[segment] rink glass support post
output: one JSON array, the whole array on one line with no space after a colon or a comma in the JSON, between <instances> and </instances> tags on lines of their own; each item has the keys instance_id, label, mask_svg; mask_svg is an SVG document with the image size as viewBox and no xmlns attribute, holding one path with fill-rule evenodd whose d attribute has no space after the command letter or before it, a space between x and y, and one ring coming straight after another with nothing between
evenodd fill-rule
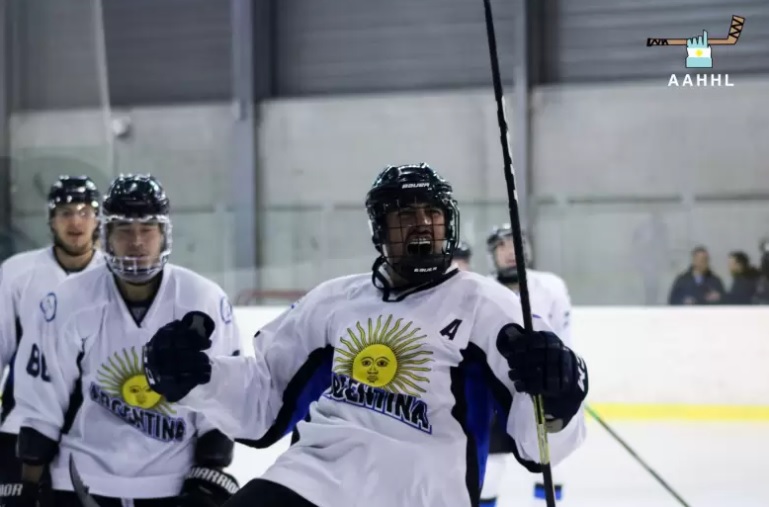
<instances>
[{"instance_id":1,"label":"rink glass support post","mask_svg":"<svg viewBox=\"0 0 769 507\"><path fill-rule=\"evenodd\" d=\"M257 246L259 242L260 228L257 221L259 204L258 195L257 135L255 113L258 109L258 96L255 81L255 57L262 49L262 38L256 38L254 25L260 18L258 10L271 1L230 0L231 12L232 101L233 115L232 164L230 170L230 198L224 215L233 229L233 244L228 246L229 252L225 266L227 271L234 275L227 278L226 288L232 297L244 290L256 290L259 285L259 277L256 268L259 264ZM265 71L261 68L257 68L258 74Z\"/></svg>"},{"instance_id":2,"label":"rink glass support post","mask_svg":"<svg viewBox=\"0 0 769 507\"><path fill-rule=\"evenodd\" d=\"M10 241L11 221L11 172L10 149L10 135L9 128L11 112L11 92L13 88L13 82L11 68L13 46L10 40L13 34L11 12L9 8L9 2L2 0L0 4L0 262L4 255L12 253L4 251L5 247L11 247Z\"/></svg>"},{"instance_id":3,"label":"rink glass support post","mask_svg":"<svg viewBox=\"0 0 769 507\"><path fill-rule=\"evenodd\" d=\"M516 169L516 182L519 204L519 211L522 229L531 229L530 216L530 178L531 174L530 139L530 69L531 65L530 22L531 13L529 8L530 0L514 0L513 52L514 56L514 65L512 70L513 92L512 111L507 111L512 114L511 137L513 165Z\"/></svg>"}]
</instances>

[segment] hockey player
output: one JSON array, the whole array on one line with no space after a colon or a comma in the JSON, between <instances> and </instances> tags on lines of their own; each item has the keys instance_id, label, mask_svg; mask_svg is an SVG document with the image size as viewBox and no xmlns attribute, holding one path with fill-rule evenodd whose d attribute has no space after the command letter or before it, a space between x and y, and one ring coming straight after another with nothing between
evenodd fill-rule
<instances>
[{"instance_id":1,"label":"hockey player","mask_svg":"<svg viewBox=\"0 0 769 507\"><path fill-rule=\"evenodd\" d=\"M470 263L472 255L472 251L470 245L464 241L460 241L457 246L454 252L453 258L454 262L460 270L465 271L470 271Z\"/></svg>"},{"instance_id":2,"label":"hockey player","mask_svg":"<svg viewBox=\"0 0 769 507\"><path fill-rule=\"evenodd\" d=\"M562 340L566 346L572 348L570 322L571 303L567 287L563 279L552 273L526 268L527 282L532 313L547 318L553 330ZM509 289L517 293L519 289L519 281L511 226L507 224L493 229L487 240L487 247L492 265L492 277ZM503 425L493 424L489 456L486 469L486 474L482 490L480 507L492 507L496 505L500 486L505 472L507 457L515 451L514 444L508 437ZM523 247L526 265L531 263L531 246L524 233L523 240ZM560 494L562 485L556 485L556 493ZM536 488L541 490L542 485L536 484Z\"/></svg>"},{"instance_id":3,"label":"hockey player","mask_svg":"<svg viewBox=\"0 0 769 507\"><path fill-rule=\"evenodd\" d=\"M463 507L477 505L487 450L491 415L497 410L515 444L520 464L533 471L540 470L533 403L529 394L543 394L549 419L551 460L556 464L581 444L585 432L581 406L587 390L587 373L583 362L538 318L536 332L524 332L519 298L491 279L452 267L452 256L459 238L459 213L450 184L425 164L387 167L376 179L365 200L378 257L370 273L343 277L323 283L254 335L255 357L210 357L202 352L210 343L206 336L176 320L158 331L145 348L145 373L154 389L190 408L200 410L225 432L256 448L270 445L296 426L300 437L261 478L251 481L226 504L232 507L364 507L421 506Z\"/></svg>"},{"instance_id":4,"label":"hockey player","mask_svg":"<svg viewBox=\"0 0 769 507\"><path fill-rule=\"evenodd\" d=\"M47 370L46 376L40 375L34 388L19 394L18 403L24 417L19 434L18 450L23 466L23 503L25 507L49 497L38 482L45 466L50 466L54 507L80 506L72 487L68 466L71 455L84 481L101 507L117 506L132 502L137 507L207 505L219 505L237 489L236 481L221 470L231 463L234 444L200 414L183 408L150 389L142 372L141 349L154 332L168 321L198 309L217 319L211 352L220 356L239 353L239 336L229 301L220 286L190 271L168 263L172 243L169 201L159 182L152 176L119 176L110 187L102 205L101 228L106 266L64 281L40 303L37 313L41 323L40 371ZM192 319L185 319L185 326L200 325Z\"/></svg>"},{"instance_id":5,"label":"hockey player","mask_svg":"<svg viewBox=\"0 0 769 507\"><path fill-rule=\"evenodd\" d=\"M0 507L21 492L21 464L16 457L16 442L21 418L15 404L14 358L19 357L18 363L27 373L21 380L48 375L47 370L40 368L38 335L34 328L35 319L40 312L39 305L44 296L69 275L103 265L102 255L94 246L98 231L99 192L93 181L87 177L61 176L51 187L47 196L48 222L53 245L11 256L0 267L0 373L8 366L8 372L2 395L2 409L0 413Z\"/></svg>"}]
</instances>

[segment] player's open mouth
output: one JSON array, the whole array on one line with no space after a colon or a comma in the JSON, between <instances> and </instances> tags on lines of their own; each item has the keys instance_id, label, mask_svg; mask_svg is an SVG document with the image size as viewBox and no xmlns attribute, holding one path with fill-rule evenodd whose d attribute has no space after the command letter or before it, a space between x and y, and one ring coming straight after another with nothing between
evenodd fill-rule
<instances>
[{"instance_id":1,"label":"player's open mouth","mask_svg":"<svg viewBox=\"0 0 769 507\"><path fill-rule=\"evenodd\" d=\"M407 253L411 255L427 255L432 253L432 238L429 236L419 236L410 238L407 244Z\"/></svg>"}]
</instances>

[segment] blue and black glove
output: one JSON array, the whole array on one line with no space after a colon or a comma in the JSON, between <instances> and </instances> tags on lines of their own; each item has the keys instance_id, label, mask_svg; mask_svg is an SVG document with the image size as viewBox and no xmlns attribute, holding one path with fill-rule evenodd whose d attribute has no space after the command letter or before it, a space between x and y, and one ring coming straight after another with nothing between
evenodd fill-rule
<instances>
[{"instance_id":1,"label":"blue and black glove","mask_svg":"<svg viewBox=\"0 0 769 507\"><path fill-rule=\"evenodd\" d=\"M207 314L197 311L187 313L181 320L176 320L160 328L143 348L143 367L149 386L156 392L162 395L170 402L176 402L183 398L196 386L210 381L211 373L211 364L209 358L203 351L212 346L210 338L215 328L215 323Z\"/></svg>"},{"instance_id":2,"label":"blue and black glove","mask_svg":"<svg viewBox=\"0 0 769 507\"><path fill-rule=\"evenodd\" d=\"M552 332L526 332L519 324L510 324L502 328L497 339L497 349L507 360L510 370L508 374L517 391L534 396L541 394L547 421L557 422L552 426L556 431L566 425L578 411L588 392L588 378L586 364Z\"/></svg>"}]
</instances>

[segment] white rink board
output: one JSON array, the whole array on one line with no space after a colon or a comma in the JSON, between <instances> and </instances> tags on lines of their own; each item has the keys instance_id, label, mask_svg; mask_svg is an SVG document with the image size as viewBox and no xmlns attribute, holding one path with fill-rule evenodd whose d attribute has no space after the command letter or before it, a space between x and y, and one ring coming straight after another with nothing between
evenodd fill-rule
<instances>
[{"instance_id":1,"label":"white rink board","mask_svg":"<svg viewBox=\"0 0 769 507\"><path fill-rule=\"evenodd\" d=\"M591 381L589 399L591 403L729 405L769 406L769 375L765 370L769 362L769 307L574 307L572 314L574 347L587 360ZM258 329L283 311L284 307L239 307L234 310L246 345L244 351L250 350L250 339Z\"/></svg>"}]
</instances>

